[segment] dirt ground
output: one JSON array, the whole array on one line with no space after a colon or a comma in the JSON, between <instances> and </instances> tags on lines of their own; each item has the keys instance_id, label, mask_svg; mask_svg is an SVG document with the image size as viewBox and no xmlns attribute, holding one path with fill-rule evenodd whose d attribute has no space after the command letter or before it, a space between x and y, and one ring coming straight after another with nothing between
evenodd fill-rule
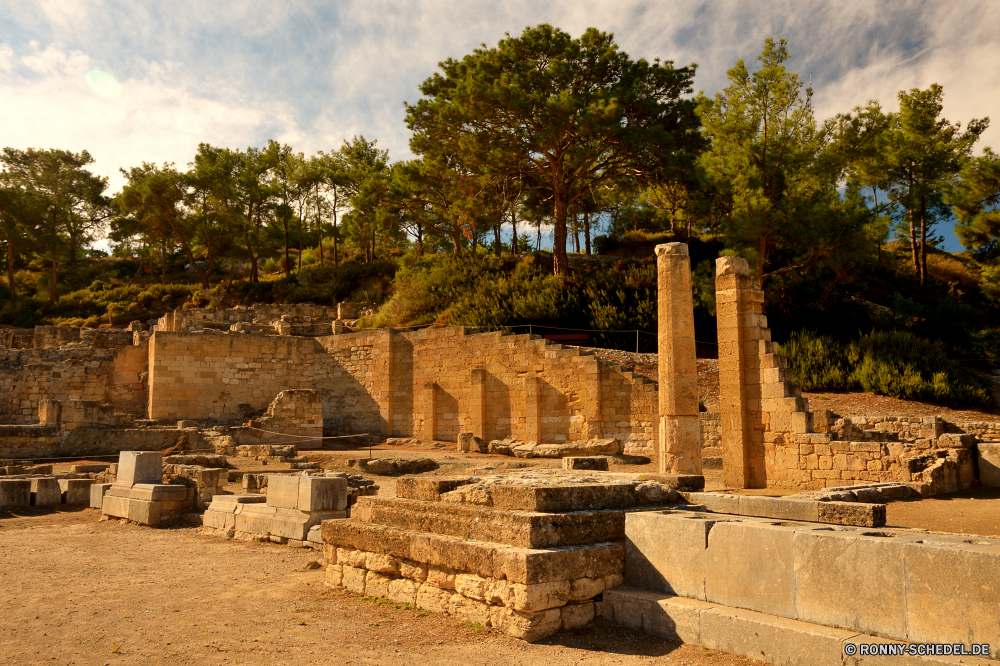
<instances>
[{"instance_id":1,"label":"dirt ground","mask_svg":"<svg viewBox=\"0 0 1000 666\"><path fill-rule=\"evenodd\" d=\"M689 645L673 643L616 627L603 619L581 630L560 633L538 644L526 644L487 628L467 625L451 617L379 603L324 587L322 569L306 570L307 562L320 559L318 552L277 545L230 541L201 534L196 528L152 529L113 521L99 522L97 510L50 511L26 509L0 515L0 664L82 664L91 665L174 664L267 665L290 664L437 664L469 666L473 664L563 665L662 664L697 666L744 666L761 663Z\"/></svg>"}]
</instances>

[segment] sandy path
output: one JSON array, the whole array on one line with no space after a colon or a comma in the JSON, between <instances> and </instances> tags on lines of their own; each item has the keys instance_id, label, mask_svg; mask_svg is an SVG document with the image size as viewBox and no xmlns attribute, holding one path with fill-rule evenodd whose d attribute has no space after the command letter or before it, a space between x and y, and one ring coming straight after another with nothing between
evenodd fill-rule
<instances>
[{"instance_id":1,"label":"sandy path","mask_svg":"<svg viewBox=\"0 0 1000 666\"><path fill-rule=\"evenodd\" d=\"M618 628L602 620L581 630L559 634L541 644L529 645L487 629L469 627L453 618L361 600L355 595L332 592L323 585L323 571L303 568L319 553L276 545L233 542L203 535L193 528L153 529L115 522L98 522L97 512L89 509L49 513L28 509L0 515L0 664L218 664L222 665L303 664L555 664L662 664L700 666L744 665L759 663L693 646L680 645Z\"/></svg>"}]
</instances>

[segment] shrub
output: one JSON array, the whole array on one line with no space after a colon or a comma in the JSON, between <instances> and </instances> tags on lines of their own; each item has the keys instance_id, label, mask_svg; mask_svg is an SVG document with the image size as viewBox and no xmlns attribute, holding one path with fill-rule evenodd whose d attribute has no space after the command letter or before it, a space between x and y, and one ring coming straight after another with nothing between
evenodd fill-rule
<instances>
[{"instance_id":1,"label":"shrub","mask_svg":"<svg viewBox=\"0 0 1000 666\"><path fill-rule=\"evenodd\" d=\"M921 339L906 331L873 332L846 346L831 338L804 331L792 335L782 349L796 380L804 390L844 390L857 389L898 398L958 406L975 406L987 404L990 400L991 381L947 356L941 344Z\"/></svg>"}]
</instances>

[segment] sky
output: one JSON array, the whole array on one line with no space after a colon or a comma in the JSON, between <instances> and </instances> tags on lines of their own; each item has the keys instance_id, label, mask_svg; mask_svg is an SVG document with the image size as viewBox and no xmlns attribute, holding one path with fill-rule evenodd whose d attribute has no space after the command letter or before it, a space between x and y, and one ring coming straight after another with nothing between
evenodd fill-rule
<instances>
[{"instance_id":1,"label":"sky","mask_svg":"<svg viewBox=\"0 0 1000 666\"><path fill-rule=\"evenodd\" d=\"M793 58L789 66L812 80L820 120L877 98L888 111L897 109L897 91L939 83L945 88L945 118L967 124L971 118L995 117L979 146L1000 144L1000 1L922 2L892 1L729 1L551 0L547 2L469 0L465 2L350 0L213 1L0 0L0 146L88 150L95 158L94 172L110 177L110 192L118 191L124 181L118 170L150 161L187 165L201 142L232 148L263 145L271 137L307 154L334 149L357 134L376 141L394 160L410 157L403 102L418 99L418 87L446 57L460 58L483 43L490 46L530 25L548 22L578 37L588 26L611 32L628 55L698 65L694 88L713 94L726 86L726 72L740 57L752 63L768 36L787 38Z\"/></svg>"}]
</instances>

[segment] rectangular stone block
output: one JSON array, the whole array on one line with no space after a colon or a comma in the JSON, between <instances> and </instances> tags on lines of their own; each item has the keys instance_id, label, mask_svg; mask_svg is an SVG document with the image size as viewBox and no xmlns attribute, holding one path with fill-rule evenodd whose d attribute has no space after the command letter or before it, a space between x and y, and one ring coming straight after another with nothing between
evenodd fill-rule
<instances>
[{"instance_id":1,"label":"rectangular stone block","mask_svg":"<svg viewBox=\"0 0 1000 666\"><path fill-rule=\"evenodd\" d=\"M817 522L819 513L818 506L820 502L809 500L797 500L774 497L752 496L740 496L740 515L761 517L785 520L795 520L813 522Z\"/></svg>"},{"instance_id":2,"label":"rectangular stone block","mask_svg":"<svg viewBox=\"0 0 1000 666\"><path fill-rule=\"evenodd\" d=\"M30 480L31 488L31 503L35 506L50 506L62 504L62 493L58 480L54 478L36 478Z\"/></svg>"},{"instance_id":3,"label":"rectangular stone block","mask_svg":"<svg viewBox=\"0 0 1000 666\"><path fill-rule=\"evenodd\" d=\"M902 638L906 636L905 620L906 604L904 593L903 547L907 538L903 533L885 532L885 537L864 536L863 532L813 530L796 532L794 540L794 560L796 591L795 605L798 619L823 625L843 627L866 633Z\"/></svg>"},{"instance_id":4,"label":"rectangular stone block","mask_svg":"<svg viewBox=\"0 0 1000 666\"><path fill-rule=\"evenodd\" d=\"M886 522L886 504L872 504L856 502L834 502L818 502L817 508L818 512L818 521L824 523L863 527L883 527Z\"/></svg>"},{"instance_id":5,"label":"rectangular stone block","mask_svg":"<svg viewBox=\"0 0 1000 666\"><path fill-rule=\"evenodd\" d=\"M725 605L752 609L785 617L795 617L794 529L755 521L740 522L721 522L713 525L708 535L708 544L705 556L705 600Z\"/></svg>"},{"instance_id":6,"label":"rectangular stone block","mask_svg":"<svg viewBox=\"0 0 1000 666\"><path fill-rule=\"evenodd\" d=\"M702 600L706 599L705 584L705 555L710 531L718 522L705 515L678 511L674 512L643 512L627 514L625 522L625 578L628 585Z\"/></svg>"},{"instance_id":7,"label":"rectangular stone block","mask_svg":"<svg viewBox=\"0 0 1000 666\"><path fill-rule=\"evenodd\" d=\"M348 486L347 479L342 477L299 477L297 507L300 511L313 512L336 512L343 511L347 508L348 496Z\"/></svg>"},{"instance_id":8,"label":"rectangular stone block","mask_svg":"<svg viewBox=\"0 0 1000 666\"><path fill-rule=\"evenodd\" d=\"M136 499L146 501L182 501L188 498L188 489L186 486L177 484L136 484L129 489L127 496L131 499Z\"/></svg>"},{"instance_id":9,"label":"rectangular stone block","mask_svg":"<svg viewBox=\"0 0 1000 666\"><path fill-rule=\"evenodd\" d=\"M587 470L608 471L608 461L607 457L601 456L570 456L562 459L562 465L564 470Z\"/></svg>"},{"instance_id":10,"label":"rectangular stone block","mask_svg":"<svg viewBox=\"0 0 1000 666\"><path fill-rule=\"evenodd\" d=\"M612 622L635 630L674 641L697 645L701 645L701 613L717 605L694 599L683 598L633 587L620 587L604 592L605 616Z\"/></svg>"},{"instance_id":11,"label":"rectangular stone block","mask_svg":"<svg viewBox=\"0 0 1000 666\"><path fill-rule=\"evenodd\" d=\"M112 484L92 484L90 487L90 508L101 509L103 506L103 502L106 492L111 488Z\"/></svg>"},{"instance_id":12,"label":"rectangular stone block","mask_svg":"<svg viewBox=\"0 0 1000 666\"><path fill-rule=\"evenodd\" d=\"M128 518L129 512L129 501L127 497L121 497L112 495L108 493L104 495L102 506L102 514L112 517L119 518Z\"/></svg>"},{"instance_id":13,"label":"rectangular stone block","mask_svg":"<svg viewBox=\"0 0 1000 666\"><path fill-rule=\"evenodd\" d=\"M90 489L93 484L93 480L89 479L61 479L58 481L62 497L62 503L69 505L89 504L90 500Z\"/></svg>"},{"instance_id":14,"label":"rectangular stone block","mask_svg":"<svg viewBox=\"0 0 1000 666\"><path fill-rule=\"evenodd\" d=\"M26 479L0 479L0 507L7 508L30 506L31 494L31 482Z\"/></svg>"},{"instance_id":15,"label":"rectangular stone block","mask_svg":"<svg viewBox=\"0 0 1000 666\"><path fill-rule=\"evenodd\" d=\"M297 509L299 501L299 480L304 477L284 475L268 475L267 498L266 502L268 506L279 508Z\"/></svg>"},{"instance_id":16,"label":"rectangular stone block","mask_svg":"<svg viewBox=\"0 0 1000 666\"><path fill-rule=\"evenodd\" d=\"M822 626L748 610L717 607L704 610L701 614L701 644L706 647L782 666L815 666L823 664L841 664L844 657L844 642L856 636L858 632Z\"/></svg>"},{"instance_id":17,"label":"rectangular stone block","mask_svg":"<svg viewBox=\"0 0 1000 666\"><path fill-rule=\"evenodd\" d=\"M997 612L1000 595L1000 541L973 537L948 540L929 534L922 543L902 543L906 598L905 602L907 639L912 642L943 643L989 643L992 659L1000 659L1000 617Z\"/></svg>"},{"instance_id":18,"label":"rectangular stone block","mask_svg":"<svg viewBox=\"0 0 1000 666\"><path fill-rule=\"evenodd\" d=\"M146 483L159 484L162 480L162 453L158 451L154 452L138 451L124 451L120 453L116 481L120 485L133 485L139 483Z\"/></svg>"},{"instance_id":19,"label":"rectangular stone block","mask_svg":"<svg viewBox=\"0 0 1000 666\"><path fill-rule=\"evenodd\" d=\"M978 459L980 474L980 482L984 487L1000 488L1000 442L979 442L977 446L978 450Z\"/></svg>"},{"instance_id":20,"label":"rectangular stone block","mask_svg":"<svg viewBox=\"0 0 1000 666\"><path fill-rule=\"evenodd\" d=\"M159 524L161 516L161 503L157 501L149 501L130 498L126 500L128 504L127 516L128 520L147 526L155 526Z\"/></svg>"}]
</instances>

